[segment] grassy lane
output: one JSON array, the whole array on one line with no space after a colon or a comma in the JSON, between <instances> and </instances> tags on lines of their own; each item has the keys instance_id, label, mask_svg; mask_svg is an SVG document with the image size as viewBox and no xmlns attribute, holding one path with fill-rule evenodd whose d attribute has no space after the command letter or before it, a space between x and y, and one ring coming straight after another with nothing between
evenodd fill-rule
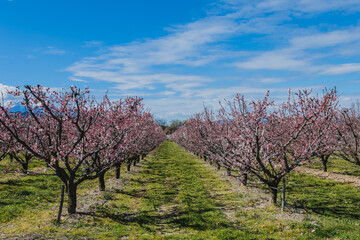
<instances>
[{"instance_id":1,"label":"grassy lane","mask_svg":"<svg viewBox=\"0 0 360 240\"><path fill-rule=\"evenodd\" d=\"M96 180L79 190L79 214L69 216L65 213L61 226L56 226L52 223L56 217L57 198L40 190L45 183L37 182L43 178L30 176L19 179L30 180L25 187L19 183L13 185L1 201L6 203L8 207L15 208L22 203L16 202L16 197L10 197L10 190L17 194L29 188L34 188L33 199L38 198L39 207L34 204L22 205L24 211L6 218L7 209L1 212L2 224L0 221L0 238L23 237L30 239L36 237L46 239L50 238L61 239L202 239L353 239L360 237L358 214L360 197L354 189L348 186L298 174L292 174L288 185L289 195L288 200L291 205L307 209L308 214L281 213L278 207L269 206L265 195L259 190L240 187L233 179L229 179L201 160L189 154L174 143L165 142L143 161L129 172L122 170L121 179L115 180L113 174L107 174L107 192L97 191ZM45 191L52 191L53 179ZM349 201L345 204L341 203L344 199ZM327 195L332 198L326 201ZM49 205L43 204L49 200ZM325 202L331 203L328 207Z\"/></svg>"},{"instance_id":2,"label":"grassy lane","mask_svg":"<svg viewBox=\"0 0 360 240\"><path fill-rule=\"evenodd\" d=\"M328 172L331 172L343 174L353 176L360 177L360 166L357 165L341 159L331 156L329 159L327 166L328 170ZM317 169L320 170L324 169L322 167L322 163L319 161L317 161L312 164L306 167Z\"/></svg>"},{"instance_id":3,"label":"grassy lane","mask_svg":"<svg viewBox=\"0 0 360 240\"><path fill-rule=\"evenodd\" d=\"M190 237L193 239L237 239L245 234L235 228L237 227L228 221L226 216L220 209L225 206L224 202L228 196L218 193L224 189L225 184L214 176L214 174L204 167L200 161L190 155L173 143L166 142L159 147L147 161L140 173L131 176L130 184L126 185L119 193L122 194L121 200L117 202L119 207L115 213L113 208L103 208L103 214L114 220L127 225L125 228L129 228L132 224L135 231L126 231L131 240L143 238L148 239L158 238L181 239ZM129 201L133 200L132 208L127 208ZM137 201L133 201L134 197ZM122 218L126 215L126 219Z\"/></svg>"},{"instance_id":4,"label":"grassy lane","mask_svg":"<svg viewBox=\"0 0 360 240\"><path fill-rule=\"evenodd\" d=\"M76 238L90 237L96 239L116 239L120 238L141 239L182 239L186 238L199 239L238 239L245 236L244 232L228 220L222 209L226 206L224 202L234 197L226 183L215 177L214 173L205 168L200 160L193 157L173 143L166 142L156 149L153 154L144 161L141 166L134 167L131 173L122 172L122 179L114 181L113 176L108 176L108 192L102 193L96 191L96 183L91 183L87 193L81 189L79 199L79 210L90 210L80 206L93 201L92 212L70 216L65 214L62 225L58 227L53 224L56 214L56 205L53 204L39 209L31 205L25 206L24 209L37 209L29 214L22 214L0 225L3 235L0 237L23 236L29 237ZM21 188L29 189L39 185L33 183L39 181L39 177L30 176L32 183L25 182L28 177L21 178L22 184L18 184L16 191L22 191ZM17 202L7 194L6 199L13 208L19 206ZM52 202L57 200L53 195L47 194Z\"/></svg>"}]
</instances>

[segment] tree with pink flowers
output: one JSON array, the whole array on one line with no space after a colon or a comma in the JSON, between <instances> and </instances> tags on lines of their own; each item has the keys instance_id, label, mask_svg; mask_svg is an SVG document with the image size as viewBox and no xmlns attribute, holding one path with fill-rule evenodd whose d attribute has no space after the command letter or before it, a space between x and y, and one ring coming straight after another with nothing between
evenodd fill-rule
<instances>
[{"instance_id":1,"label":"tree with pink flowers","mask_svg":"<svg viewBox=\"0 0 360 240\"><path fill-rule=\"evenodd\" d=\"M25 86L9 93L14 96L22 99L21 103L27 110L27 121L22 121L20 116L11 112L8 106L0 106L0 126L5 130L6 134L12 138L26 151L33 156L44 161L48 167L52 169L65 185L68 197L68 213L72 214L76 212L77 200L77 187L85 181L100 177L122 157L121 153L129 151L126 137L138 127L133 121L140 105L140 99L127 98L118 102L111 102L106 99L99 104L87 89L81 90L72 86L69 91L55 91L39 86ZM22 134L25 124L28 128L27 134Z\"/></svg>"},{"instance_id":2,"label":"tree with pink flowers","mask_svg":"<svg viewBox=\"0 0 360 240\"><path fill-rule=\"evenodd\" d=\"M339 143L339 150L335 152L337 156L347 161L360 166L360 115L353 109L344 109L338 114L337 125L337 132L340 140Z\"/></svg>"},{"instance_id":3,"label":"tree with pink flowers","mask_svg":"<svg viewBox=\"0 0 360 240\"><path fill-rule=\"evenodd\" d=\"M198 134L196 139L201 138L212 158L227 169L233 171L237 171L244 184L250 175L269 187L271 195L270 201L275 204L277 197L278 186L281 180L295 168L300 165L308 163L319 152L334 121L337 103L336 90L325 91L323 96L313 96L307 91L300 91L294 94L290 94L287 101L277 105L269 99L269 92L262 100L247 102L241 94L236 95L232 101L225 101L225 104L221 104L218 116L215 118L210 116L206 109L203 113L206 117L202 120L193 120L189 121L193 126L186 124L183 128L197 129ZM189 131L181 129L179 133L174 134L174 139L184 146L190 145L189 150L193 150L196 142L180 137L180 133Z\"/></svg>"}]
</instances>

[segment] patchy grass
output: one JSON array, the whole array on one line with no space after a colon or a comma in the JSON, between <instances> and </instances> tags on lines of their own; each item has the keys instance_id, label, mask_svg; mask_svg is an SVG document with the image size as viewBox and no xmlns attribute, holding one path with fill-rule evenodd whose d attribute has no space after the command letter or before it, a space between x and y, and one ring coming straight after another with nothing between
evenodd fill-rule
<instances>
[{"instance_id":1,"label":"patchy grass","mask_svg":"<svg viewBox=\"0 0 360 240\"><path fill-rule=\"evenodd\" d=\"M0 224L22 215L36 212L47 207L50 202L50 204L56 201L56 196L59 195L60 189L60 182L56 176L26 176L16 179L0 180Z\"/></svg>"},{"instance_id":2,"label":"patchy grass","mask_svg":"<svg viewBox=\"0 0 360 240\"><path fill-rule=\"evenodd\" d=\"M33 194L39 197L38 207L30 204L23 206L24 211L14 215L0 223L3 235L0 234L0 238L19 236L30 238L65 238L74 239L83 238L108 239L256 239L360 239L358 214L360 198L356 188L300 174L291 175L288 185L288 201L291 206L305 209L308 214L281 213L278 207L263 204L264 200L253 194L251 189L236 187L237 183L226 180L219 173L171 142L165 142L146 159L128 173L122 169L120 180L115 180L113 174L107 174L107 191L103 193L97 191L97 181L91 182L79 190L79 207L83 213L70 216L65 213L60 227L53 223L56 217L59 184L56 179L46 178L46 183L38 181L45 177L28 176L18 179L19 183L10 190L26 195L30 188L35 187ZM15 208L19 204L9 191L5 196L9 204ZM50 185L44 190L56 192L52 197L49 193L40 194L44 184ZM91 203L94 208L82 206ZM0 216L5 215L5 210Z\"/></svg>"},{"instance_id":3,"label":"patchy grass","mask_svg":"<svg viewBox=\"0 0 360 240\"><path fill-rule=\"evenodd\" d=\"M17 179L20 177L27 176L21 172L22 168L21 165L14 160L10 161L10 159L7 155L5 158L0 161L0 181L6 179ZM43 173L45 168L46 168L46 164L42 161L38 159L34 158L29 162L28 166L28 170L34 172ZM49 170L48 173L53 171Z\"/></svg>"},{"instance_id":4,"label":"patchy grass","mask_svg":"<svg viewBox=\"0 0 360 240\"><path fill-rule=\"evenodd\" d=\"M360 177L360 166L357 165L341 159L331 156L327 165L327 168L328 172L331 172L343 174ZM306 166L307 167L322 170L322 164L319 159L319 161L316 161L310 165Z\"/></svg>"},{"instance_id":5,"label":"patchy grass","mask_svg":"<svg viewBox=\"0 0 360 240\"><path fill-rule=\"evenodd\" d=\"M288 193L287 196L288 204L293 207L304 209L306 213L316 218L315 222L310 218L306 218L304 227L312 228L315 233L314 236L315 239L324 238L347 239L360 239L360 194L359 189L350 185L320 178L305 174L297 173L292 173L288 180L287 189Z\"/></svg>"}]
</instances>

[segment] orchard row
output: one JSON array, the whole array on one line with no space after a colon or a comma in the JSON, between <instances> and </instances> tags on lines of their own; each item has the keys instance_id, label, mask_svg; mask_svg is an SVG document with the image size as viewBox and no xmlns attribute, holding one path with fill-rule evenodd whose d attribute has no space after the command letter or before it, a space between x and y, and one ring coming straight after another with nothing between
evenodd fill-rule
<instances>
[{"instance_id":1,"label":"orchard row","mask_svg":"<svg viewBox=\"0 0 360 240\"><path fill-rule=\"evenodd\" d=\"M278 187L281 180L298 166L310 163L313 159L318 158L322 160L325 170L329 156L333 154L350 162L360 165L360 115L353 109L343 109L338 106L338 96L335 90L324 90L322 95L313 95L307 91L300 91L294 94L289 91L288 100L278 104L269 100L269 92L262 100L248 102L242 95L238 94L233 99L220 103L219 111L215 113L207 109L188 120L186 124L171 135L172 139L185 148L211 162L226 168L229 175L239 178L245 186L251 178L264 184L269 188L271 195L271 202L276 203Z\"/></svg>"},{"instance_id":2,"label":"orchard row","mask_svg":"<svg viewBox=\"0 0 360 240\"><path fill-rule=\"evenodd\" d=\"M126 163L130 169L131 163L135 164L142 157L158 146L166 137L161 127L155 123L153 116L144 109L141 99L129 97L116 101L110 101L106 95L100 103L91 95L87 89L81 90L73 86L67 91L55 91L39 86L34 87L26 86L9 92L25 108L25 112L16 112L12 111L13 104L1 104L0 109L0 145L1 159L8 155L10 159L20 164L24 173L29 173L28 165L31 160L35 158L45 163L47 169L51 169L50 173L43 172L42 174L57 175L65 185L68 197L68 214L76 213L77 196L76 192L79 185L88 180L99 178L99 189L105 190L104 174L112 168L116 168L116 176L119 177L121 164Z\"/></svg>"}]
</instances>

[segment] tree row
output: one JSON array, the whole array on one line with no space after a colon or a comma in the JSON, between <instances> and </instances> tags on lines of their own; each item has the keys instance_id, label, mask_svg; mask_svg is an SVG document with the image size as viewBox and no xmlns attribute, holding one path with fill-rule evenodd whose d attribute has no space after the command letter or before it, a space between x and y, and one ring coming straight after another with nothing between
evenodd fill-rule
<instances>
[{"instance_id":1,"label":"tree row","mask_svg":"<svg viewBox=\"0 0 360 240\"><path fill-rule=\"evenodd\" d=\"M250 179L266 185L270 189L272 203L276 203L279 182L298 166L311 163L315 158L320 158L326 172L326 165L330 155L334 155L355 164L360 165L360 115L352 108L348 109L338 106L338 96L335 90L324 90L322 95L315 95L305 90L294 93L289 92L287 100L282 102L276 102L269 100L269 91L262 99L255 101L246 101L243 95L237 94L233 99L220 102L218 111L214 112L205 108L203 112L195 115L187 121L185 125L170 136L173 140L188 150L221 167L225 167L229 175L233 175L246 185Z\"/></svg>"},{"instance_id":2,"label":"tree row","mask_svg":"<svg viewBox=\"0 0 360 240\"><path fill-rule=\"evenodd\" d=\"M13 103L3 103L0 107L0 149L2 159L6 156L21 165L21 170L25 173L31 172L28 168L29 162L33 159L41 160L46 166L50 173L43 172L40 174L55 174L64 183L68 197L67 212L71 214L76 212L78 186L88 180L99 179L99 190L105 190L104 175L113 167L116 171L116 177L120 178L120 168L122 164L127 164L128 169L160 144L167 137L160 126L156 124L152 115L145 110L140 98L127 97L118 101L112 101L106 96L99 102L90 93L88 89L82 90L72 86L69 90L56 91L40 86L26 86L9 92L17 102L24 107L25 111L19 112L12 111Z\"/></svg>"}]
</instances>

